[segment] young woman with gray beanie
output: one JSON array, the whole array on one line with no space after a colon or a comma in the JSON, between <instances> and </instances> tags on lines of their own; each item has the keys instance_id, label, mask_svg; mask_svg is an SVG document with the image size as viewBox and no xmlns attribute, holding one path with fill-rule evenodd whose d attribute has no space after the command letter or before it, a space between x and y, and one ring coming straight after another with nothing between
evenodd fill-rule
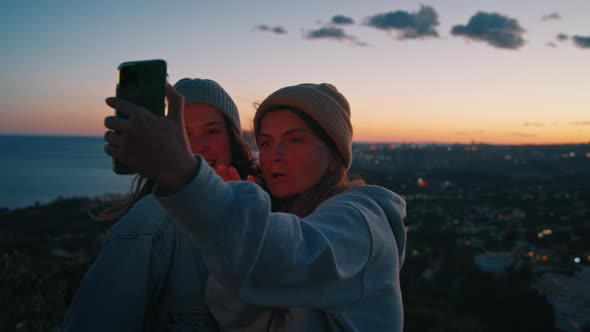
<instances>
[{"instance_id":1,"label":"young woman with gray beanie","mask_svg":"<svg viewBox=\"0 0 590 332\"><path fill-rule=\"evenodd\" d=\"M278 331L401 331L403 327L403 312L399 275L404 259L406 236L403 221L406 213L404 199L385 188L349 181L347 172L351 164L352 129L349 104L333 85L324 83L289 86L273 92L259 106L254 119L254 129L259 151L260 167L271 196L255 184L244 181L223 182L199 155L195 156L180 148L174 151L159 150L175 161L173 166L158 162L148 154L126 155L108 135L106 153L147 174L156 174L155 197L174 219L192 233L210 273L207 289L207 301L222 330L249 331L265 330ZM171 115L166 120L148 115L141 120L166 132L166 136L182 141L182 131L178 130L182 116L179 95L169 86L168 98L175 106ZM147 144L149 133L141 129L141 123L110 117L104 122L110 130L131 130L140 139L128 142L126 148ZM108 104L130 115L142 114L137 107L127 107L115 98L106 100Z\"/></svg>"},{"instance_id":2,"label":"young woman with gray beanie","mask_svg":"<svg viewBox=\"0 0 590 332\"><path fill-rule=\"evenodd\" d=\"M62 331L178 331L182 330L217 331L218 327L206 306L204 294L208 273L192 236L170 217L151 194L155 184L155 179L138 175L135 179L135 187L129 199L95 217L99 220L118 220L103 244L99 255L84 277L70 305L61 328ZM199 154L208 165L226 173L229 168L236 178L258 175L247 143L242 139L239 115L236 105L224 89L213 80L184 78L175 83L176 90L183 95L185 112L183 126L189 139L190 152ZM163 162L175 162L164 158Z\"/></svg>"}]
</instances>

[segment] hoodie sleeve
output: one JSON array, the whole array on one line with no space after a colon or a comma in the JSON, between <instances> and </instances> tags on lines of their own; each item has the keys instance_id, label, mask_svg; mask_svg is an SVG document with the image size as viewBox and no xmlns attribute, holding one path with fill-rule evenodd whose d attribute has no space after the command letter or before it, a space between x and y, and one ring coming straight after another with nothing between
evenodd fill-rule
<instances>
[{"instance_id":1,"label":"hoodie sleeve","mask_svg":"<svg viewBox=\"0 0 590 332\"><path fill-rule=\"evenodd\" d=\"M342 194L335 196L321 204L309 217L302 218L286 213L271 213L270 198L259 186L243 181L225 183L202 161L200 170L191 183L180 191L167 197L158 197L156 187L156 197L172 216L195 236L202 255L212 275L225 287L250 303L273 306L299 306L332 307L354 302L363 297L365 292L366 267L374 249L373 234L368 219L388 226L385 214L376 202L366 195Z\"/></svg>"}]
</instances>

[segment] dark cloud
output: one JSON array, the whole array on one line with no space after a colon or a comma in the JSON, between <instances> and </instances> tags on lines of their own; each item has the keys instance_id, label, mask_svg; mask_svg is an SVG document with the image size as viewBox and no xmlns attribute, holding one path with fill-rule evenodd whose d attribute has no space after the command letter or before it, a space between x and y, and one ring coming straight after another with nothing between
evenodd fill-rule
<instances>
[{"instance_id":1,"label":"dark cloud","mask_svg":"<svg viewBox=\"0 0 590 332\"><path fill-rule=\"evenodd\" d=\"M258 30L276 33L277 34L286 34L287 32L287 30L280 26L272 27L265 25L259 25L257 28Z\"/></svg>"},{"instance_id":2,"label":"dark cloud","mask_svg":"<svg viewBox=\"0 0 590 332\"><path fill-rule=\"evenodd\" d=\"M354 36L349 35L341 28L328 26L330 27L324 27L314 30L309 31L304 33L304 38L311 40L318 39L330 39L340 41L348 41L358 46L368 46L368 44L364 42L360 41Z\"/></svg>"},{"instance_id":3,"label":"dark cloud","mask_svg":"<svg viewBox=\"0 0 590 332\"><path fill-rule=\"evenodd\" d=\"M568 35L564 34L565 33L561 33L556 36L556 37L558 41L564 41L568 39L569 39Z\"/></svg>"},{"instance_id":4,"label":"dark cloud","mask_svg":"<svg viewBox=\"0 0 590 332\"><path fill-rule=\"evenodd\" d=\"M458 36L463 36L470 39L486 41L490 45L500 48L511 49L517 49L524 45L525 42L522 36L525 30L520 26L517 20L495 13L478 12L471 17L467 25L457 25L452 28L451 33Z\"/></svg>"},{"instance_id":5,"label":"dark cloud","mask_svg":"<svg viewBox=\"0 0 590 332\"><path fill-rule=\"evenodd\" d=\"M580 36L573 36L572 39L576 45L577 46L581 48L590 48L590 36L586 37Z\"/></svg>"},{"instance_id":6,"label":"dark cloud","mask_svg":"<svg viewBox=\"0 0 590 332\"><path fill-rule=\"evenodd\" d=\"M543 21L554 20L560 20L561 18L560 14L556 12L552 12L554 13L547 14L542 16L541 20Z\"/></svg>"},{"instance_id":7,"label":"dark cloud","mask_svg":"<svg viewBox=\"0 0 590 332\"><path fill-rule=\"evenodd\" d=\"M275 27L271 30L275 33L280 34L286 34L287 32L287 30L281 27Z\"/></svg>"},{"instance_id":8,"label":"dark cloud","mask_svg":"<svg viewBox=\"0 0 590 332\"><path fill-rule=\"evenodd\" d=\"M523 126L528 127L544 127L545 125L544 123L540 122L525 122L524 121Z\"/></svg>"},{"instance_id":9,"label":"dark cloud","mask_svg":"<svg viewBox=\"0 0 590 332\"><path fill-rule=\"evenodd\" d=\"M336 27L322 27L322 28L315 30L310 31L306 33L306 39L332 39L343 40L348 38L348 36L343 29Z\"/></svg>"},{"instance_id":10,"label":"dark cloud","mask_svg":"<svg viewBox=\"0 0 590 332\"><path fill-rule=\"evenodd\" d=\"M354 24L354 20L352 18L341 15L337 15L333 17L332 16L332 21L331 21L333 24L344 25Z\"/></svg>"},{"instance_id":11,"label":"dark cloud","mask_svg":"<svg viewBox=\"0 0 590 332\"><path fill-rule=\"evenodd\" d=\"M399 39L413 39L423 37L439 37L435 27L439 25L438 15L434 8L427 6L422 6L418 12L409 12L398 10L398 11L374 15L367 18L366 23L367 25L378 29L387 31L396 30L400 32Z\"/></svg>"}]
</instances>

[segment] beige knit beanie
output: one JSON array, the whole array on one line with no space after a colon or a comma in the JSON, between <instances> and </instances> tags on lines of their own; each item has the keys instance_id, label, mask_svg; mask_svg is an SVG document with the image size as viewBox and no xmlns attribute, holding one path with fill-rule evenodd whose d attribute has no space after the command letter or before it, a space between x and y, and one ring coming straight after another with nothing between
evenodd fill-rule
<instances>
[{"instance_id":1,"label":"beige knit beanie","mask_svg":"<svg viewBox=\"0 0 590 332\"><path fill-rule=\"evenodd\" d=\"M293 107L309 115L312 119L316 121L331 139L337 148L342 158L343 163L346 169L350 167L352 160L352 127L350 119L350 108L346 99L333 85L326 83L316 84L306 83L287 87L277 90L266 98L259 106L254 118L254 133L257 138L261 121L266 112L278 106L288 106Z\"/></svg>"},{"instance_id":2,"label":"beige knit beanie","mask_svg":"<svg viewBox=\"0 0 590 332\"><path fill-rule=\"evenodd\" d=\"M241 128L239 114L236 106L234 102L227 92L216 82L212 80L195 78L196 79L184 78L175 83L174 88L185 97L185 104L198 103L208 104L218 109L226 116L233 128L235 128L241 136Z\"/></svg>"}]
</instances>

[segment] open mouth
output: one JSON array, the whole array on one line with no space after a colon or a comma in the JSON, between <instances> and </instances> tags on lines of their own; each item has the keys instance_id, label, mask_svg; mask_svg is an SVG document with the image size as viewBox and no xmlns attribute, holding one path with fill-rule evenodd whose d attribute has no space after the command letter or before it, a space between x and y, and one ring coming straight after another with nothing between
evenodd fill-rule
<instances>
[{"instance_id":1,"label":"open mouth","mask_svg":"<svg viewBox=\"0 0 590 332\"><path fill-rule=\"evenodd\" d=\"M276 180L281 179L287 176L286 175L286 174L279 172L272 172L271 175L271 180Z\"/></svg>"}]
</instances>

